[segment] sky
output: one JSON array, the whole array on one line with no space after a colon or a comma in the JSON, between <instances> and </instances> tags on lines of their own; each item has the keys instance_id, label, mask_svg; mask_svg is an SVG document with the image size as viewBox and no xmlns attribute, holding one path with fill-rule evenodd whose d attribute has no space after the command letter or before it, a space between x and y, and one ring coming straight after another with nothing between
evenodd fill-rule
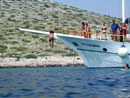
<instances>
[{"instance_id":1,"label":"sky","mask_svg":"<svg viewBox=\"0 0 130 98\"><path fill-rule=\"evenodd\" d=\"M91 11L102 14L109 15L114 17L118 17L121 18L122 16L122 0L52 0L54 1L62 3L68 5L79 8L85 10ZM130 0L125 0L126 16L126 17L130 17Z\"/></svg>"}]
</instances>

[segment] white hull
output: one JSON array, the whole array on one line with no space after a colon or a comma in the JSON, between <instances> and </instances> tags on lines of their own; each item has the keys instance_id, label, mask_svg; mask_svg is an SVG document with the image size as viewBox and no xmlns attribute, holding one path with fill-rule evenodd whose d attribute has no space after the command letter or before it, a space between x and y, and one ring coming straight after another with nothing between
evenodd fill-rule
<instances>
[{"instance_id":1,"label":"white hull","mask_svg":"<svg viewBox=\"0 0 130 98\"><path fill-rule=\"evenodd\" d=\"M118 54L118 50L122 45L122 43L121 42L117 42L107 41L97 40L87 39L76 36L72 36L57 34L56 37L61 41L66 44L78 53L82 58L84 62L87 67L124 67L124 64L128 63L129 64L130 64L129 55L127 57L123 58L121 58ZM125 43L125 47L126 46L129 51L130 49L130 43ZM107 49L107 51L104 51L103 48Z\"/></svg>"},{"instance_id":2,"label":"white hull","mask_svg":"<svg viewBox=\"0 0 130 98\"><path fill-rule=\"evenodd\" d=\"M87 67L124 67L124 64L128 63L130 66L130 57L129 59L130 54L130 52L127 57L123 58L121 58L118 54L118 50L122 45L122 43L120 42L107 41L101 40L87 39L79 36L67 35L59 34L55 33L55 38L56 38L64 43L70 47L79 54L82 58L84 62ZM45 32L33 30L21 29L20 29L21 31L32 32L36 33L49 34L49 32ZM126 46L129 51L130 49L130 43L126 42L125 45ZM103 50L105 47L105 50L107 49L107 51Z\"/></svg>"}]
</instances>

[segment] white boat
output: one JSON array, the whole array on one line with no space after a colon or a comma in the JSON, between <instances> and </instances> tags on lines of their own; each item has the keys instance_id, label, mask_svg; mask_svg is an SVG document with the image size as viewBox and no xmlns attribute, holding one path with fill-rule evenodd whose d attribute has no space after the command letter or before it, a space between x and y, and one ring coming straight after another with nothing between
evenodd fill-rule
<instances>
[{"instance_id":1,"label":"white boat","mask_svg":"<svg viewBox=\"0 0 130 98\"><path fill-rule=\"evenodd\" d=\"M87 39L82 36L75 35L76 31L77 32L80 32L80 35L82 35L82 32L78 31L64 30L63 29L63 33L55 33L55 38L61 41L65 44L72 48L75 51L81 56L84 62L87 67L124 67L124 66L127 62L130 66L130 43L128 42L120 42L116 42L111 40L111 34L105 35L94 33L91 34L91 38L89 39ZM19 28L21 31L37 33L48 34L49 36L49 32L38 31L36 30L31 30L27 29ZM125 21L124 2L124 0L122 0L122 4L123 12L122 17L123 15L123 22ZM67 33L73 32L74 34L74 35L62 34L66 31L67 31ZM102 36L106 36L103 38L102 40ZM121 48L122 44L123 46ZM124 44L126 46L124 47ZM105 41L104 39L105 37Z\"/></svg>"}]
</instances>

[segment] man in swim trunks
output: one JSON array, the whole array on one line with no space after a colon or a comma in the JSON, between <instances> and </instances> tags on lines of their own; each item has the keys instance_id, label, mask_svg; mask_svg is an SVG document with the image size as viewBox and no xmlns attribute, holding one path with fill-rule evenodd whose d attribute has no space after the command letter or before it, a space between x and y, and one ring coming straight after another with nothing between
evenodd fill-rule
<instances>
[{"instance_id":1,"label":"man in swim trunks","mask_svg":"<svg viewBox=\"0 0 130 98\"><path fill-rule=\"evenodd\" d=\"M91 34L87 32L90 32L90 28L87 23L86 25L85 23L85 29L87 37L87 38L91 38Z\"/></svg>"},{"instance_id":2,"label":"man in swim trunks","mask_svg":"<svg viewBox=\"0 0 130 98\"><path fill-rule=\"evenodd\" d=\"M112 32L112 40L118 41L117 40L117 30L119 29L119 25L115 23L115 20L112 20L111 30Z\"/></svg>"},{"instance_id":3,"label":"man in swim trunks","mask_svg":"<svg viewBox=\"0 0 130 98\"><path fill-rule=\"evenodd\" d=\"M49 38L50 48L53 48L54 40L54 38L55 26L52 26L50 32Z\"/></svg>"}]
</instances>

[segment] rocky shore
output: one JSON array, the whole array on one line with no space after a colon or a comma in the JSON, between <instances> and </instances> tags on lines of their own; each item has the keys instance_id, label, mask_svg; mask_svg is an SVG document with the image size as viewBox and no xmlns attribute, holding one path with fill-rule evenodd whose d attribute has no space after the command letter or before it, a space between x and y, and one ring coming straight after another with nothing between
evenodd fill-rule
<instances>
[{"instance_id":1,"label":"rocky shore","mask_svg":"<svg viewBox=\"0 0 130 98\"><path fill-rule=\"evenodd\" d=\"M25 59L25 58L18 60L15 58L0 58L0 68L17 68L28 67L26 68L30 67L28 68L35 67L66 67L73 66L78 67L85 66L81 58L81 57L78 56L74 57L70 57L54 56L48 56L46 57L42 57L42 58L40 57L36 59Z\"/></svg>"}]
</instances>

